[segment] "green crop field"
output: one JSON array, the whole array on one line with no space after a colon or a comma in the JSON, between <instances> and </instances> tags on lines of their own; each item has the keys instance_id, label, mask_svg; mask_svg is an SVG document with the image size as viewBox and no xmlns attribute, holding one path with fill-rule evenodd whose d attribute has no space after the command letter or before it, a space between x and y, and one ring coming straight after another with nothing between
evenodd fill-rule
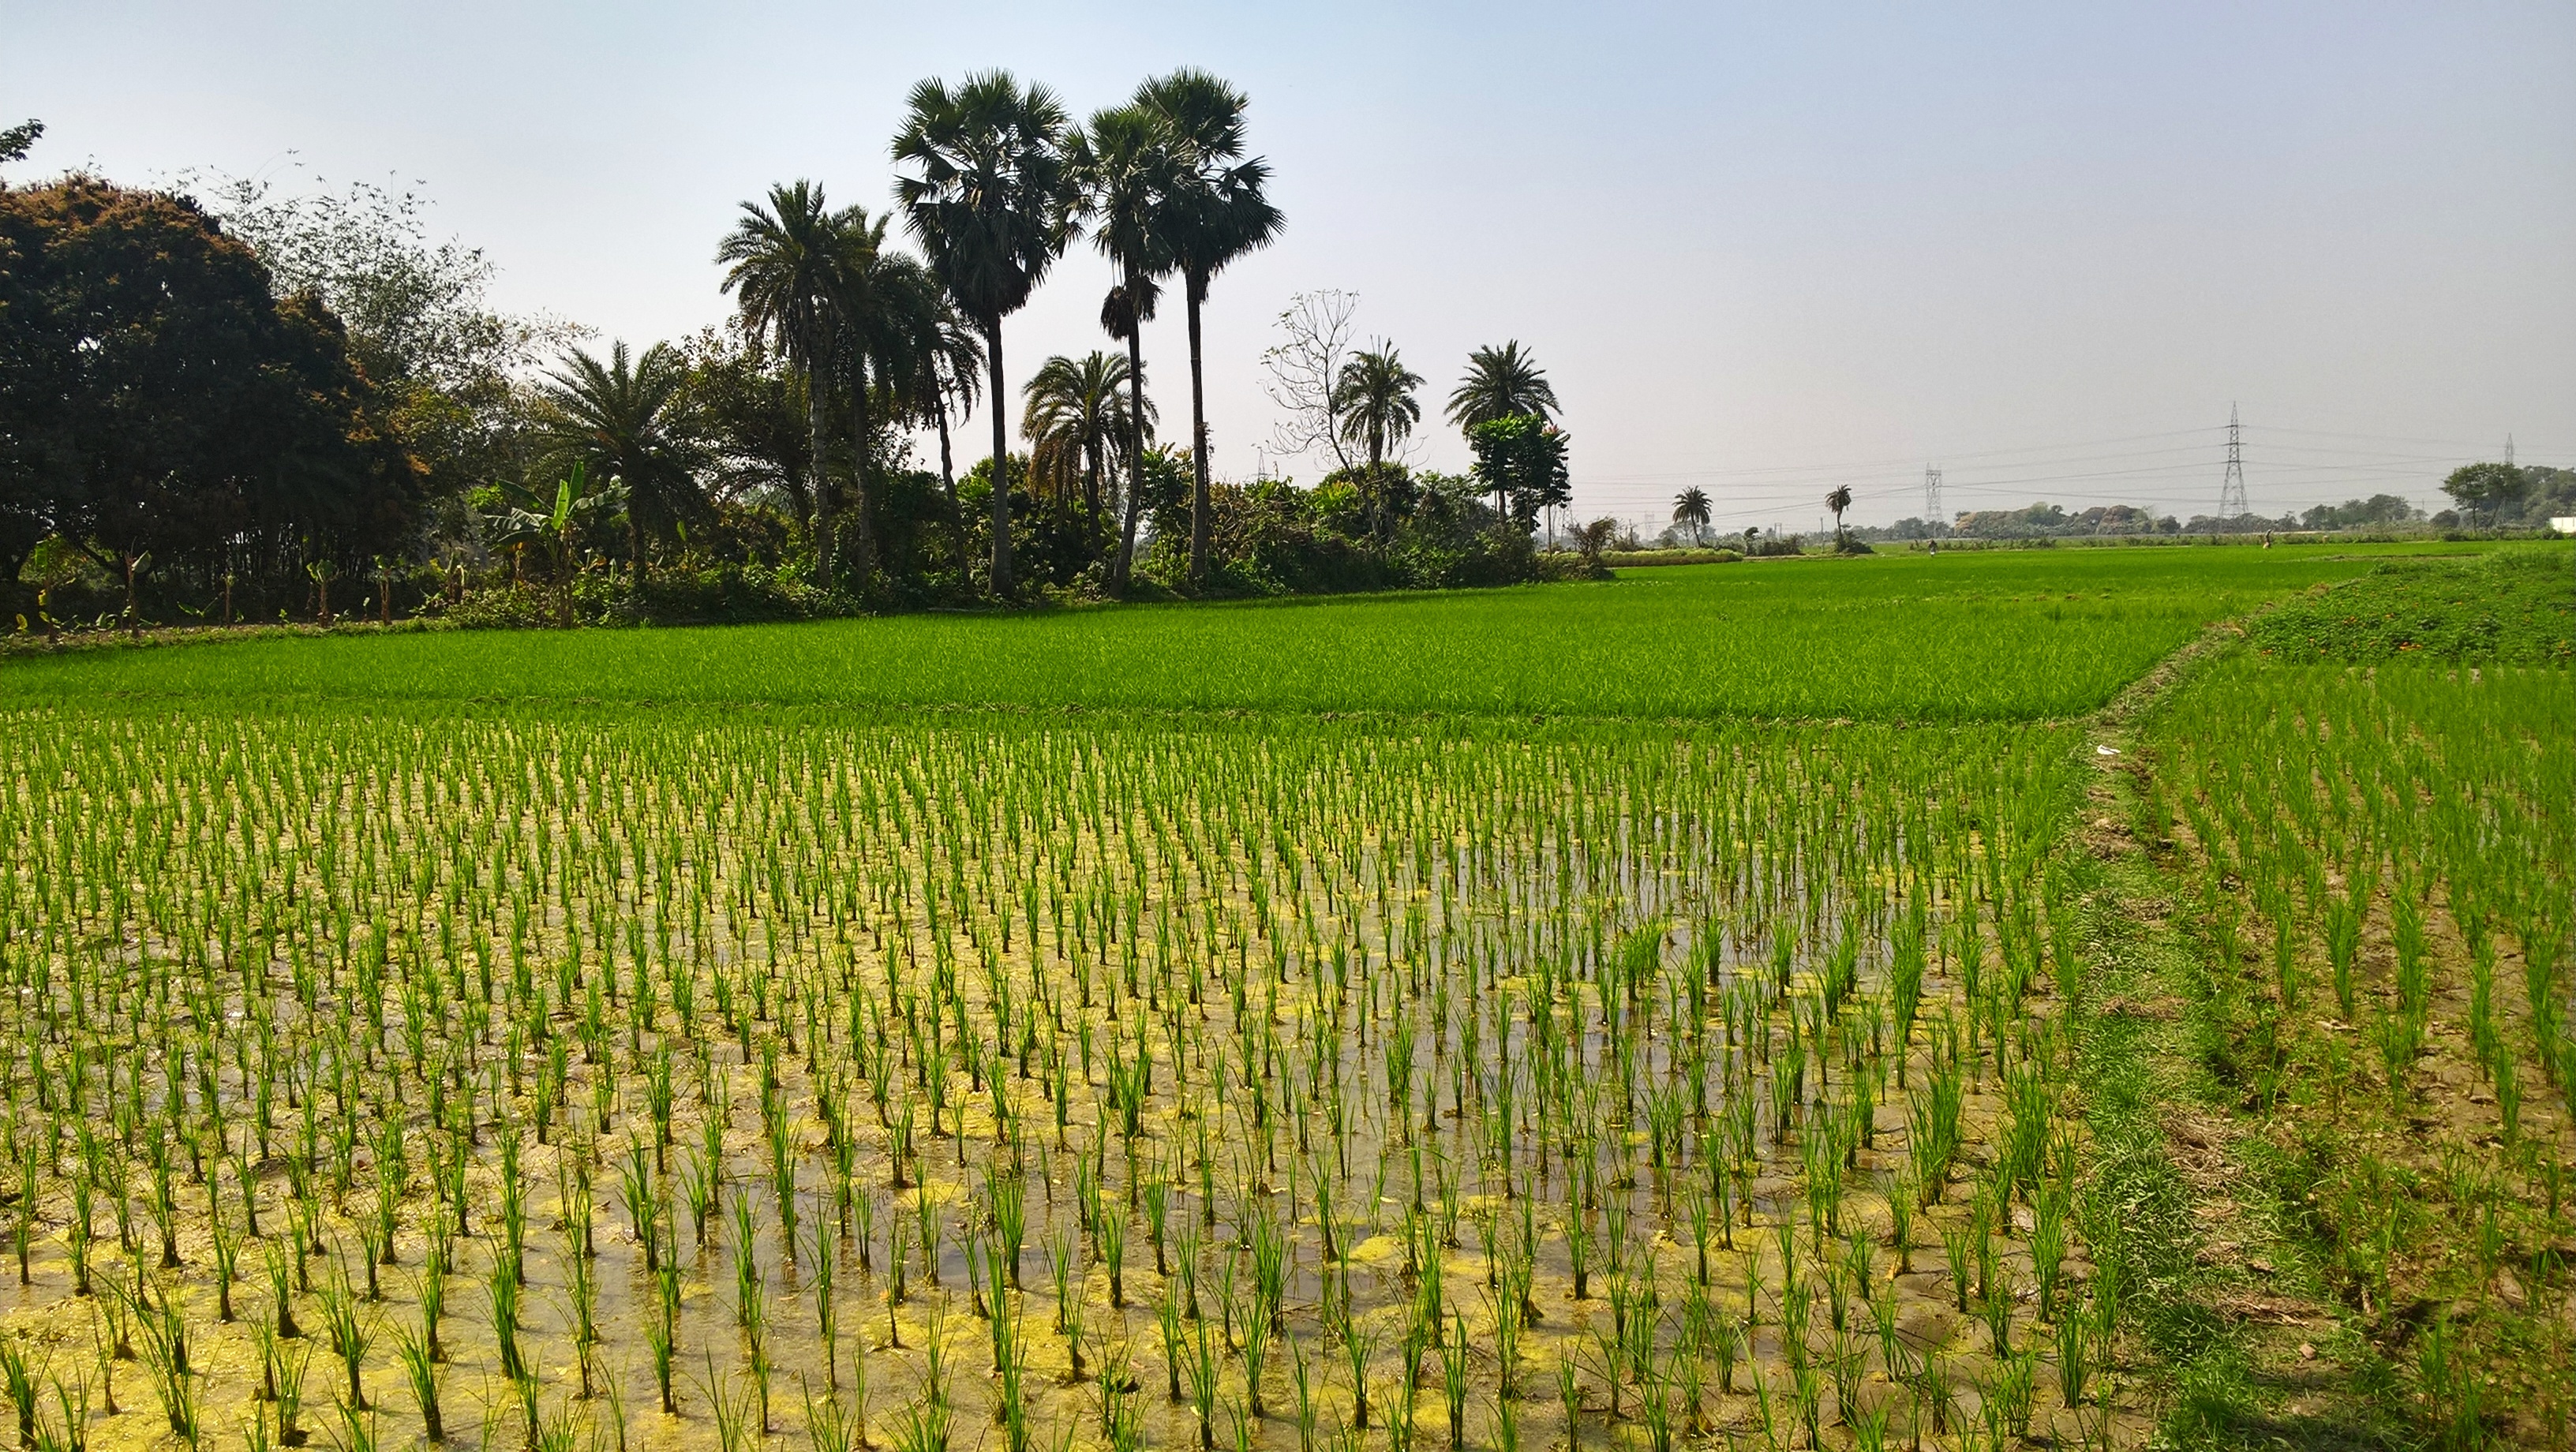
<instances>
[{"instance_id":1,"label":"green crop field","mask_svg":"<svg viewBox=\"0 0 2576 1452\"><path fill-rule=\"evenodd\" d=\"M2542 606L2467 641L2445 662L2291 664L2210 625L2289 598L2301 621L2359 620L2389 551L2139 548L1693 566L1496 594L632 632L363 635L85 652L0 663L0 1234L19 1272L0 1300L0 1388L34 1449L395 1447L1254 1452L2218 1445L2262 1427L2317 1445L2539 1445L2566 1420L2576 1195L2565 960L2576 849L2576 693ZM2150 703L2099 709L2195 640L2210 652Z\"/></svg>"},{"instance_id":2,"label":"green crop field","mask_svg":"<svg viewBox=\"0 0 2576 1452\"><path fill-rule=\"evenodd\" d=\"M803 626L335 637L325 642L275 639L157 654L105 651L0 665L0 700L122 692L190 698L299 697L1075 706L1098 708L1673 717L1735 715L1923 720L2035 719L2088 712L2212 622L2308 586L2359 574L2390 554L2443 547L2042 550L1631 570L1611 582L1439 595L1078 611L1006 617L917 616Z\"/></svg>"}]
</instances>

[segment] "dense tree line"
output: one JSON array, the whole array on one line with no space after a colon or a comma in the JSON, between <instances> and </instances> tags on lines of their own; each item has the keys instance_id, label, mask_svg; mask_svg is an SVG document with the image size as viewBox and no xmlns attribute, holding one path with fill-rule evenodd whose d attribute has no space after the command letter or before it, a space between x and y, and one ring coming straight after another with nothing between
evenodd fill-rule
<instances>
[{"instance_id":1,"label":"dense tree line","mask_svg":"<svg viewBox=\"0 0 2576 1452\"><path fill-rule=\"evenodd\" d=\"M1390 345L1330 360L1321 394L1332 467L1315 487L1217 480L1207 465L1202 317L1229 265L1282 233L1266 162L1248 149L1245 96L1216 77L1184 69L1077 123L1048 89L996 72L920 84L890 145L895 201L882 211L834 202L815 180L785 182L743 205L714 250L734 313L726 327L638 348L486 305L491 266L478 252L429 237L417 198L369 186L294 196L218 176L151 192L84 175L1 189L0 576L33 623L441 614L487 623L812 614L1063 592L1105 595L1394 587L1532 578L1545 570L1529 539L1540 512L1566 502L1566 448L1553 387L1519 343L1476 351L1447 408L1478 461L1465 479L1417 471L1404 460L1425 385ZM1070 248L1088 243L1112 264L1099 316L1108 348L1012 370L1005 327ZM1187 435L1164 437L1185 406L1150 390L1144 326L1173 304L1187 323ZM956 425L980 408L990 440L961 439ZM42 131L33 123L7 135L14 163Z\"/></svg>"}]
</instances>

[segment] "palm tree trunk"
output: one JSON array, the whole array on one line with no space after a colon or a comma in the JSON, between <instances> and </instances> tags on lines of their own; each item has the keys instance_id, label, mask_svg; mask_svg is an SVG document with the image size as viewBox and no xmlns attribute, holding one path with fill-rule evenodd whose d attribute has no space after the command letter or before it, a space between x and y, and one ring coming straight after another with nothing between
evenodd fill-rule
<instances>
[{"instance_id":1,"label":"palm tree trunk","mask_svg":"<svg viewBox=\"0 0 2576 1452\"><path fill-rule=\"evenodd\" d=\"M1084 507L1091 537L1097 538L1101 519L1101 467L1100 458L1102 439L1093 439L1085 441L1084 452L1085 468Z\"/></svg>"},{"instance_id":2,"label":"palm tree trunk","mask_svg":"<svg viewBox=\"0 0 2576 1452\"><path fill-rule=\"evenodd\" d=\"M992 540L990 587L997 596L1008 596L1012 587L1012 559L1007 472L1007 418L1004 359L999 318L994 318L985 325L988 350L988 399L992 416L991 494L990 509Z\"/></svg>"},{"instance_id":3,"label":"palm tree trunk","mask_svg":"<svg viewBox=\"0 0 2576 1452\"><path fill-rule=\"evenodd\" d=\"M868 384L864 359L857 364L853 384L854 443L853 480L854 537L853 548L856 588L864 595L870 587L873 567L873 514L867 474L869 459L869 435Z\"/></svg>"},{"instance_id":4,"label":"palm tree trunk","mask_svg":"<svg viewBox=\"0 0 2576 1452\"><path fill-rule=\"evenodd\" d=\"M1207 572L1212 510L1206 449L1207 433L1204 417L1201 327L1201 304L1205 280L1191 277L1185 292L1190 359L1192 423L1193 497L1189 576L1193 584L1204 583Z\"/></svg>"},{"instance_id":5,"label":"palm tree trunk","mask_svg":"<svg viewBox=\"0 0 2576 1452\"><path fill-rule=\"evenodd\" d=\"M826 462L827 423L822 380L810 363L806 367L811 482L814 508L812 521L816 555L818 583L829 590L833 579L833 516L831 500L832 493Z\"/></svg>"},{"instance_id":6,"label":"palm tree trunk","mask_svg":"<svg viewBox=\"0 0 2576 1452\"><path fill-rule=\"evenodd\" d=\"M1368 485L1362 496L1366 505L1369 531L1373 540L1382 536L1387 522L1383 502L1384 482L1381 471L1384 437L1383 424L1373 424L1368 432L1369 460L1367 477Z\"/></svg>"},{"instance_id":7,"label":"palm tree trunk","mask_svg":"<svg viewBox=\"0 0 2576 1452\"><path fill-rule=\"evenodd\" d=\"M933 408L939 441L943 490L961 571L966 569L967 540L956 490L951 437L945 392L941 391Z\"/></svg>"},{"instance_id":8,"label":"palm tree trunk","mask_svg":"<svg viewBox=\"0 0 2576 1452\"><path fill-rule=\"evenodd\" d=\"M1130 366L1129 479L1124 505L1121 541L1113 577L1113 592L1123 596L1128 588L1142 493L1142 465L1141 326L1131 320L1126 333Z\"/></svg>"}]
</instances>

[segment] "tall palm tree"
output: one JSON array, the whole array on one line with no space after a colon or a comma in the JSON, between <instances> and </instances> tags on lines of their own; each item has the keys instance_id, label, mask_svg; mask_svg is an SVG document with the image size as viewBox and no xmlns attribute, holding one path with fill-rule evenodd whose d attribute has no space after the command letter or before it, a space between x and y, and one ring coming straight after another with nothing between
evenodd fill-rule
<instances>
[{"instance_id":1,"label":"tall palm tree","mask_svg":"<svg viewBox=\"0 0 2576 1452\"><path fill-rule=\"evenodd\" d=\"M1138 104L1096 111L1085 130L1074 134L1070 148L1086 216L1092 221L1095 244L1116 268L1116 281L1103 303L1100 317L1104 330L1127 345L1130 436L1126 453L1129 471L1119 545L1111 576L1112 591L1123 594L1129 582L1143 483L1143 427L1154 416L1142 396L1141 327L1155 315L1160 295L1159 280L1176 262L1168 237L1177 198L1188 185L1171 129L1159 113Z\"/></svg>"},{"instance_id":2,"label":"tall palm tree","mask_svg":"<svg viewBox=\"0 0 2576 1452\"><path fill-rule=\"evenodd\" d=\"M956 488L951 418L971 412L979 399L985 356L978 331L932 279L930 327L910 338L916 351L887 379L896 415L910 425L933 428L938 439L943 503L961 566L965 563L967 544Z\"/></svg>"},{"instance_id":3,"label":"tall palm tree","mask_svg":"<svg viewBox=\"0 0 2576 1452\"><path fill-rule=\"evenodd\" d=\"M1703 533L1712 520L1712 509L1710 497L1704 489L1694 485L1675 497L1672 523L1689 526L1694 546L1702 542Z\"/></svg>"},{"instance_id":4,"label":"tall palm tree","mask_svg":"<svg viewBox=\"0 0 2576 1452\"><path fill-rule=\"evenodd\" d=\"M894 160L915 170L897 179L897 198L932 270L958 308L982 331L992 413L991 585L997 594L1008 594L1012 584L1007 469L1008 428L1001 321L1021 307L1072 238L1073 223L1063 142L1067 116L1050 91L1034 84L1024 87L1005 71L971 74L954 90L935 78L920 82L909 96L909 113L891 148Z\"/></svg>"},{"instance_id":5,"label":"tall palm tree","mask_svg":"<svg viewBox=\"0 0 2576 1452\"><path fill-rule=\"evenodd\" d=\"M1192 532L1189 569L1193 581L1205 578L1212 512L1203 390L1201 312L1212 278L1233 261L1273 241L1284 227L1284 215L1265 197L1269 167L1263 158L1244 159L1246 97L1227 83L1205 72L1185 68L1143 84L1134 99L1163 120L1187 182L1174 198L1165 232L1175 267L1184 279L1191 368L1193 487Z\"/></svg>"},{"instance_id":6,"label":"tall palm tree","mask_svg":"<svg viewBox=\"0 0 2576 1452\"><path fill-rule=\"evenodd\" d=\"M1463 431L1480 424L1515 415L1533 415L1549 423L1561 406L1553 389L1532 355L1513 339L1498 349L1486 345L1471 352L1466 373L1451 395L1446 410L1449 420Z\"/></svg>"},{"instance_id":7,"label":"tall palm tree","mask_svg":"<svg viewBox=\"0 0 2576 1452\"><path fill-rule=\"evenodd\" d=\"M1853 501L1852 490L1846 485L1837 485L1826 497L1825 502L1835 518L1835 531L1838 541L1842 535L1842 517Z\"/></svg>"},{"instance_id":8,"label":"tall palm tree","mask_svg":"<svg viewBox=\"0 0 2576 1452\"><path fill-rule=\"evenodd\" d=\"M1053 356L1034 374L1025 389L1022 428L1031 445L1031 486L1065 500L1078 492L1095 533L1101 524L1103 473L1123 462L1152 419L1150 403L1142 420L1130 416L1129 360L1097 349L1081 359Z\"/></svg>"},{"instance_id":9,"label":"tall palm tree","mask_svg":"<svg viewBox=\"0 0 2576 1452\"><path fill-rule=\"evenodd\" d=\"M943 492L963 571L967 546L962 513L956 490L950 422L952 406L958 417L972 412L980 398L986 359L980 335L970 320L943 297L939 325L926 357L930 408L940 442Z\"/></svg>"},{"instance_id":10,"label":"tall palm tree","mask_svg":"<svg viewBox=\"0 0 2576 1452\"><path fill-rule=\"evenodd\" d=\"M813 471L814 519L818 578L827 588L832 581L834 519L831 488L822 462L827 456L827 390L824 385L832 366L842 292L851 252L848 232L816 183L803 180L771 187L767 205L745 201L735 227L718 249L717 262L728 265L723 290L735 295L745 332L768 340L804 382Z\"/></svg>"},{"instance_id":11,"label":"tall palm tree","mask_svg":"<svg viewBox=\"0 0 2576 1452\"><path fill-rule=\"evenodd\" d=\"M646 574L647 535L667 540L680 524L703 518L709 510L696 473L706 457L685 419L686 360L679 350L659 342L634 359L620 340L605 362L576 347L537 388L536 427L556 466L605 481L622 481L633 576L640 585Z\"/></svg>"},{"instance_id":12,"label":"tall palm tree","mask_svg":"<svg viewBox=\"0 0 2576 1452\"><path fill-rule=\"evenodd\" d=\"M934 345L942 309L941 288L917 259L883 246L889 218L871 218L864 208L853 205L835 219L844 236L844 260L836 300L833 362L836 382L852 411L853 549L863 590L872 569L874 509L868 474L873 452L872 414L882 395L889 411L905 391L906 375Z\"/></svg>"},{"instance_id":13,"label":"tall palm tree","mask_svg":"<svg viewBox=\"0 0 2576 1452\"><path fill-rule=\"evenodd\" d=\"M1402 364L1397 348L1382 341L1376 350L1363 350L1343 366L1334 386L1333 405L1344 441L1365 444L1372 473L1383 463L1389 448L1400 445L1421 418L1421 408L1415 394L1425 380Z\"/></svg>"}]
</instances>

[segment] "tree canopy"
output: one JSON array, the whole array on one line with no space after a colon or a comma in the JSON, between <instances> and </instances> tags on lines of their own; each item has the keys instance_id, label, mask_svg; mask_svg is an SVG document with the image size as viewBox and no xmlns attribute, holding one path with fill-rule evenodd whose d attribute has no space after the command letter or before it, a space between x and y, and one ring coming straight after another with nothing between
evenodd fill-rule
<instances>
[{"instance_id":1,"label":"tree canopy","mask_svg":"<svg viewBox=\"0 0 2576 1452\"><path fill-rule=\"evenodd\" d=\"M0 470L9 485L0 578L14 582L27 549L46 533L74 541L104 563L147 556L216 577L241 559L360 561L406 541L422 497L418 467L390 433L377 390L353 360L344 327L311 289L277 298L258 255L191 200L75 175L46 186L0 191L0 390Z\"/></svg>"}]
</instances>

